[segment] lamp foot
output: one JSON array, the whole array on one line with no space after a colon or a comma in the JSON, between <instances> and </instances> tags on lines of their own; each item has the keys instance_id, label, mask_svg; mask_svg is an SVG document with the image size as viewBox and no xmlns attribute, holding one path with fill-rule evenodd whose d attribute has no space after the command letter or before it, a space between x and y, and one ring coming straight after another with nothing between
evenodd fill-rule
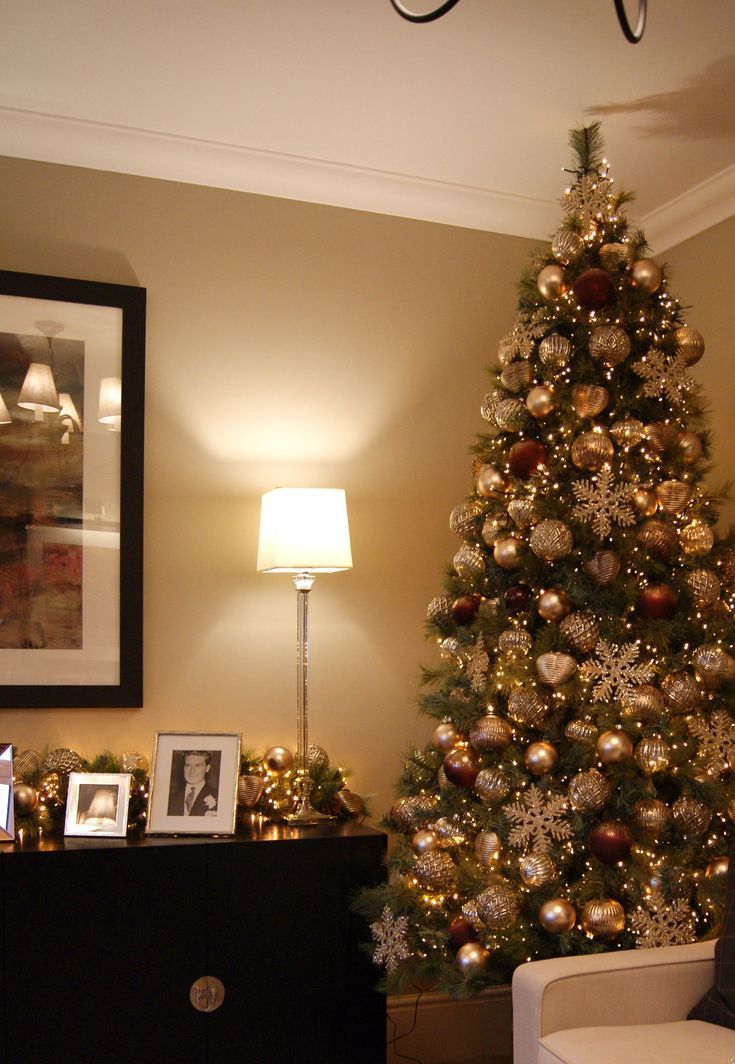
<instances>
[{"instance_id":1,"label":"lamp foot","mask_svg":"<svg viewBox=\"0 0 735 1064\"><path fill-rule=\"evenodd\" d=\"M307 775L300 775L295 782L294 787L297 798L297 804L295 809L284 817L286 823L296 826L302 825L317 824L337 819L334 815L321 813L311 805L310 794L313 787L313 780Z\"/></svg>"}]
</instances>

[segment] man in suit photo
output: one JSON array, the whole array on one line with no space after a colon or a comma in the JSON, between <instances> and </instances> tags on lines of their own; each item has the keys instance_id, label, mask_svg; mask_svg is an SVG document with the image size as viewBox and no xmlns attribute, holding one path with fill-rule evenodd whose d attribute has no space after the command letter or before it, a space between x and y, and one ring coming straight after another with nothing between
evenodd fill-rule
<instances>
[{"instance_id":1,"label":"man in suit photo","mask_svg":"<svg viewBox=\"0 0 735 1064\"><path fill-rule=\"evenodd\" d=\"M217 810L218 788L210 784L208 776L212 767L211 755L209 751L190 750L174 752L174 763L168 805L168 816L216 816ZM180 763L183 780L176 769L177 754L184 754Z\"/></svg>"}]
</instances>

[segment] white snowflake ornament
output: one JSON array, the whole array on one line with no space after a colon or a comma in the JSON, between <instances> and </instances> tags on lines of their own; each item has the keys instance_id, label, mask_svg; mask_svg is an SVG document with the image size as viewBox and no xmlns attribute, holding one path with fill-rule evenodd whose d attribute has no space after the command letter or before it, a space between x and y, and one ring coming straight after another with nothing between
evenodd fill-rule
<instances>
[{"instance_id":1,"label":"white snowflake ornament","mask_svg":"<svg viewBox=\"0 0 735 1064\"><path fill-rule=\"evenodd\" d=\"M410 950L407 942L408 918L404 915L396 917L387 904L383 910L379 919L370 925L371 935L376 944L372 959L377 966L384 965L388 974L395 970L401 961L410 958Z\"/></svg>"}]
</instances>

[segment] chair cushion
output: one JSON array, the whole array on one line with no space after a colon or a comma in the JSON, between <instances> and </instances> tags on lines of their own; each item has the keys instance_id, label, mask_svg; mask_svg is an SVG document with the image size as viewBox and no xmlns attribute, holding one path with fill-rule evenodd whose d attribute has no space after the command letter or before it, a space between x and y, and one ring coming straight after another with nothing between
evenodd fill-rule
<instances>
[{"instance_id":1,"label":"chair cushion","mask_svg":"<svg viewBox=\"0 0 735 1064\"><path fill-rule=\"evenodd\" d=\"M689 1020L699 1020L735 1029L735 849L730 851L723 923L715 949L715 983L687 1015Z\"/></svg>"},{"instance_id":2,"label":"chair cushion","mask_svg":"<svg viewBox=\"0 0 735 1064\"><path fill-rule=\"evenodd\" d=\"M722 1027L699 1021L683 1021L663 1024L577 1028L555 1032L540 1039L537 1064L695 1064L727 1064L735 1053L735 1033Z\"/></svg>"}]
</instances>

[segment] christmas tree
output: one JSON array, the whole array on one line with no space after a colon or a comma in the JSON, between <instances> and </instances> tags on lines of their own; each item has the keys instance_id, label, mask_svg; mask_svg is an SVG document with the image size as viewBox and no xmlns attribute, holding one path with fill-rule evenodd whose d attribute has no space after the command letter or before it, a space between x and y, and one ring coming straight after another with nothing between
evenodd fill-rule
<instances>
[{"instance_id":1,"label":"christmas tree","mask_svg":"<svg viewBox=\"0 0 735 1064\"><path fill-rule=\"evenodd\" d=\"M716 933L735 810L735 722L733 718L735 565L733 538L715 532L718 499L703 486L709 445L701 396L688 368L702 357L705 342L670 291L666 269L649 256L643 233L629 226L624 209L631 196L615 190L602 151L599 123L570 133L577 164L562 199L562 225L521 278L517 318L501 345L481 412L489 427L474 446L473 491L450 514L450 527L461 540L440 595L428 605L428 630L439 646L439 665L424 671L420 710L437 721L431 743L407 754L397 799L385 822L396 834L387 884L363 894L357 904L371 924L374 961L386 969L389 991L420 980L460 995L506 979L525 960L574 953L684 943Z\"/></svg>"}]
</instances>

